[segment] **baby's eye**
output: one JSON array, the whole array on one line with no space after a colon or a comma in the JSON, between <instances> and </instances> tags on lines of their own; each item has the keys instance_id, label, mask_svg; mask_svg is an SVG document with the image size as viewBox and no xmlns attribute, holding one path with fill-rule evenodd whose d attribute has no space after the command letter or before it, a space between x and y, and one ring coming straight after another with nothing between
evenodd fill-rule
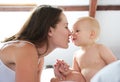
<instances>
[{"instance_id":1,"label":"baby's eye","mask_svg":"<svg viewBox=\"0 0 120 82\"><path fill-rule=\"evenodd\" d=\"M80 30L76 30L76 32L80 32Z\"/></svg>"}]
</instances>

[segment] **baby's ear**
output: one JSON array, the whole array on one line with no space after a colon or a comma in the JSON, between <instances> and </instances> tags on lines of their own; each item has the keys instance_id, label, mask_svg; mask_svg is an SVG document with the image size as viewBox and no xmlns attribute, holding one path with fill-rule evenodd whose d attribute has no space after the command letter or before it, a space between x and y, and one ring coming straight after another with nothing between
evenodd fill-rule
<instances>
[{"instance_id":1,"label":"baby's ear","mask_svg":"<svg viewBox=\"0 0 120 82\"><path fill-rule=\"evenodd\" d=\"M91 39L94 39L96 36L96 32L95 31L91 31L90 36Z\"/></svg>"}]
</instances>

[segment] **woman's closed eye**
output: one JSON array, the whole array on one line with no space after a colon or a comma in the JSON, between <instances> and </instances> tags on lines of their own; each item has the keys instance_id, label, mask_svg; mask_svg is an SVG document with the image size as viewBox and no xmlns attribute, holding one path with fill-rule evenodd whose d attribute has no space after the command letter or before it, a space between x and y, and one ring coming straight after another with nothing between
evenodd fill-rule
<instances>
[{"instance_id":1,"label":"woman's closed eye","mask_svg":"<svg viewBox=\"0 0 120 82\"><path fill-rule=\"evenodd\" d=\"M67 29L68 29L68 26L64 27Z\"/></svg>"}]
</instances>

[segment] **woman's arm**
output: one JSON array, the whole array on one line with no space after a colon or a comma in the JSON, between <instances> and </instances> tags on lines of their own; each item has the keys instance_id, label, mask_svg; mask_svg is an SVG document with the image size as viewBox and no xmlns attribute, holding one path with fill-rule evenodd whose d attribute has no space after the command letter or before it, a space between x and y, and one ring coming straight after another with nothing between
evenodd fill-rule
<instances>
[{"instance_id":1,"label":"woman's arm","mask_svg":"<svg viewBox=\"0 0 120 82\"><path fill-rule=\"evenodd\" d=\"M17 52L13 53L15 54L15 60L16 66L15 70L16 74L15 81L18 82L39 82L38 73L37 75L38 71L38 55L36 49L33 45L27 44L25 44L25 45L16 49Z\"/></svg>"}]
</instances>

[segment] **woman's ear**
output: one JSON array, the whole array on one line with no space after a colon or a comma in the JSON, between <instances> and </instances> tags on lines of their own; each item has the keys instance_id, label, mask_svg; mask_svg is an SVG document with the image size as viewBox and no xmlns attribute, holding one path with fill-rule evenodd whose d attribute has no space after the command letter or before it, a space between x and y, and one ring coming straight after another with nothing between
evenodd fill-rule
<instances>
[{"instance_id":1,"label":"woman's ear","mask_svg":"<svg viewBox=\"0 0 120 82\"><path fill-rule=\"evenodd\" d=\"M53 35L53 32L54 28L50 27L49 32L48 30L48 35L51 36Z\"/></svg>"}]
</instances>

